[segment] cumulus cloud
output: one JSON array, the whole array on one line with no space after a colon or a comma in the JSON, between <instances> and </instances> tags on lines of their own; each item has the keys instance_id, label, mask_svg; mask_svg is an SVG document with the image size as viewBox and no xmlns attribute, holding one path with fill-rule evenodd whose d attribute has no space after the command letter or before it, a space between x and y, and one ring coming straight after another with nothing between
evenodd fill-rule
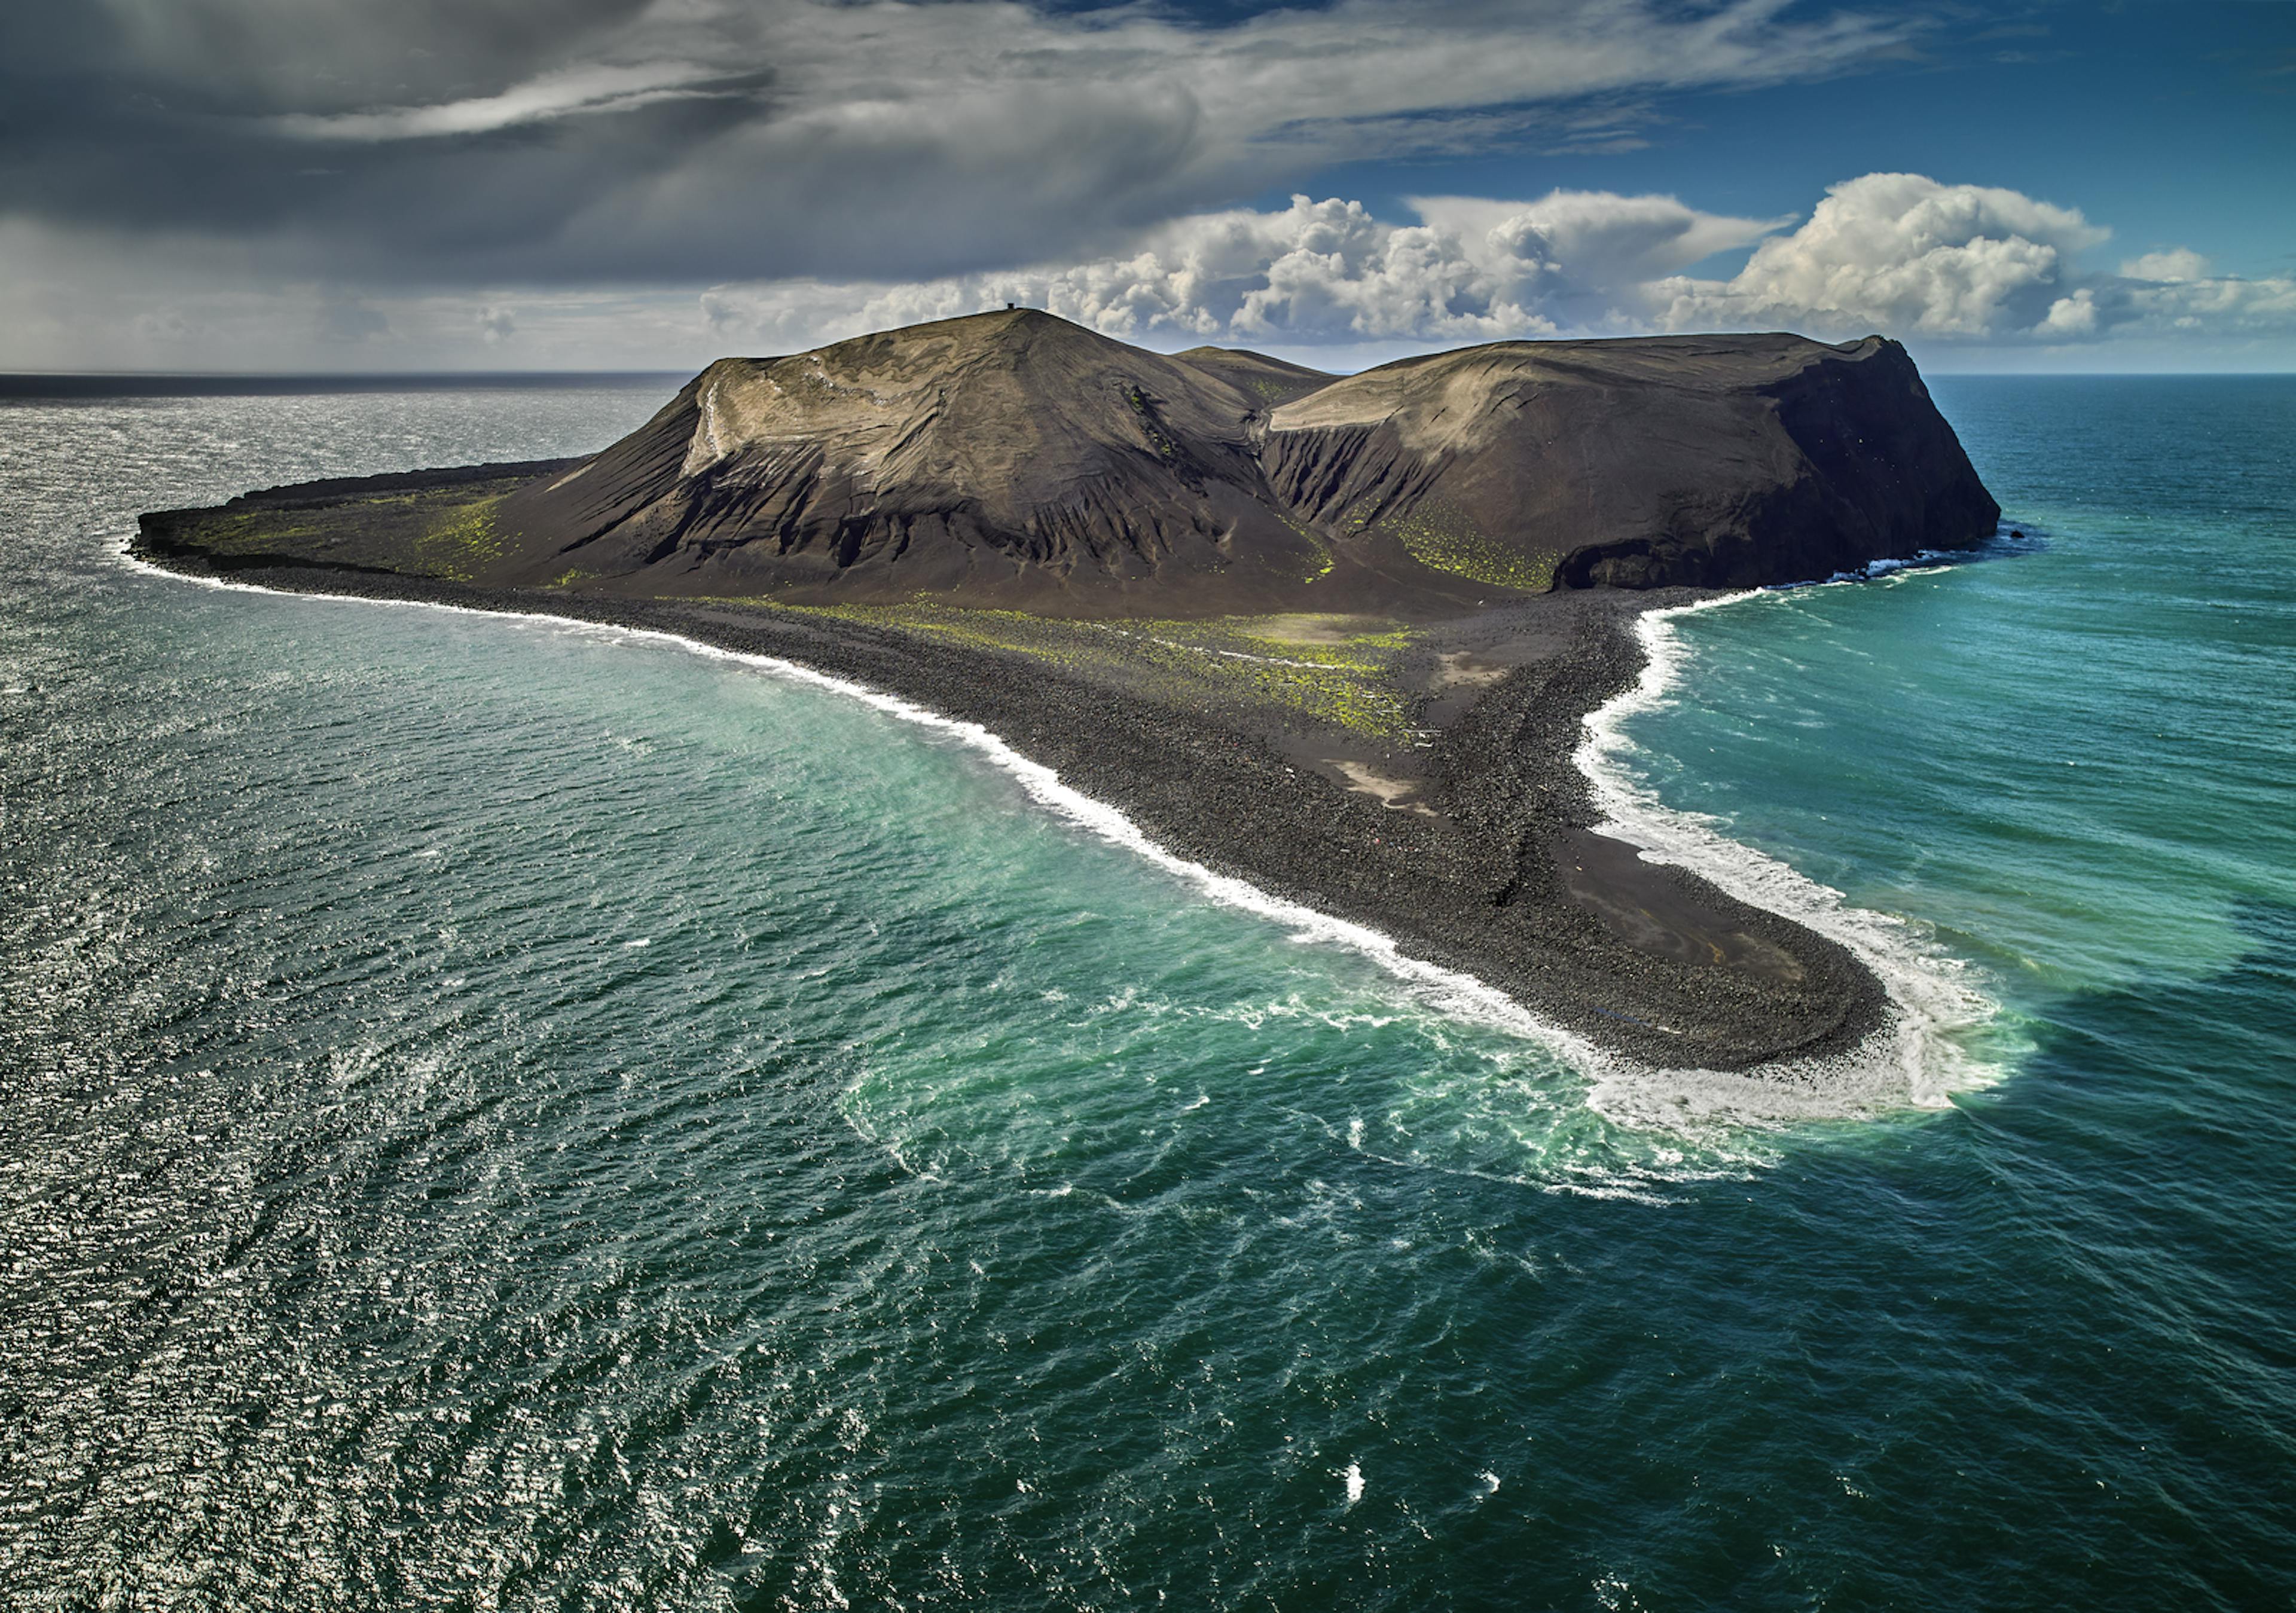
<instances>
[{"instance_id":1,"label":"cumulus cloud","mask_svg":"<svg viewBox=\"0 0 2296 1613\"><path fill-rule=\"evenodd\" d=\"M2116 327L2152 333L2177 332L2228 336L2275 335L2296 331L2296 278L2282 276L2261 279L2226 277L2123 285L2111 289Z\"/></svg>"},{"instance_id":2,"label":"cumulus cloud","mask_svg":"<svg viewBox=\"0 0 2296 1613\"><path fill-rule=\"evenodd\" d=\"M720 331L789 341L832 331L841 333L975 311L1012 301L1041 307L1119 337L1275 340L1284 343L1462 342L1557 334L1570 328L1634 328L1641 277L1682 267L1718 250L1747 245L1785 222L1705 214L1671 197L1557 191L1531 202L1441 196L1415 201L1418 224L1397 225L1374 217L1359 201L1296 195L1281 211L1234 209L1184 217L1145 233L1127 253L1078 263L901 284L840 288L819 282L716 289L704 300Z\"/></svg>"},{"instance_id":3,"label":"cumulus cloud","mask_svg":"<svg viewBox=\"0 0 2296 1613\"><path fill-rule=\"evenodd\" d=\"M1134 233L1112 251L973 274L896 280L806 276L627 291L506 284L465 292L341 289L341 282L253 277L245 256L202 256L193 242L131 255L119 236L77 242L0 218L0 253L21 272L0 286L0 365L292 365L281 332L316 331L322 354L358 350L362 363L450 367L510 339L528 363L688 368L728 352L789 352L864 332L1020 303L1045 308L1121 339L1171 348L1206 341L1246 344L1344 368L1437 347L1496 340L1718 329L1791 329L1833 340L1879 332L1922 345L2087 348L2126 338L2191 352L2211 341L2247 364L2296 340L2296 279L2218 276L2196 252L2166 248L2125 260L2113 274L2081 265L2107 233L2076 210L2005 191L1879 174L1836 184L1801 221L1707 212L1676 196L1559 190L1523 201L1451 195L1417 198L1406 218L1382 219L1358 201L1295 195L1285 207L1195 212ZM1736 274L1696 276L1705 259L1744 252ZM99 275L74 272L93 250L107 266Z\"/></svg>"},{"instance_id":4,"label":"cumulus cloud","mask_svg":"<svg viewBox=\"0 0 2296 1613\"><path fill-rule=\"evenodd\" d=\"M1833 185L1801 228L1761 243L1738 274L1726 282L1677 279L1656 288L1667 299L1659 321L1669 328L1800 326L1879 330L1906 336L1988 338L2046 325L2070 292L2076 257L2110 236L2078 212L1999 188L1944 184L1913 174L1874 174Z\"/></svg>"},{"instance_id":5,"label":"cumulus cloud","mask_svg":"<svg viewBox=\"0 0 2296 1613\"><path fill-rule=\"evenodd\" d=\"M786 349L856 332L1021 302L1128 340L1233 341L1283 347L1452 344L1504 339L1698 330L1790 329L1833 339L1878 332L1931 342L2068 344L2134 332L2273 333L2296 331L2296 281L2207 278L2205 259L2182 250L2146 254L2112 276L2083 270L2078 258L2110 237L2077 210L1997 188L1942 184L1918 175L1874 174L1833 185L1804 222L1712 215L1669 196L1558 191L1528 202L1452 196L1416 199L1416 223L1383 222L1357 201L1297 196L1282 210L1226 210L1184 217L1144 233L1123 252L1080 262L893 284L809 282L717 287L702 301L713 330L726 339ZM1691 278L1681 272L1714 254L1751 247L1743 267L1726 279Z\"/></svg>"},{"instance_id":6,"label":"cumulus cloud","mask_svg":"<svg viewBox=\"0 0 2296 1613\"><path fill-rule=\"evenodd\" d=\"M2120 267L2121 275L2133 279L2169 282L2202 281L2208 278L2211 266L2208 258L2188 249L2173 249L2148 253L2123 263Z\"/></svg>"},{"instance_id":7,"label":"cumulus cloud","mask_svg":"<svg viewBox=\"0 0 2296 1613\"><path fill-rule=\"evenodd\" d=\"M1725 282L1677 278L1652 285L1654 325L1669 329L1780 325L1839 336L1872 329L1901 337L1997 343L2081 343L2119 337L2186 334L2234 338L2296 332L2296 280L2212 276L2209 259L2188 248L2161 249L2122 262L2118 276L2086 271L2077 259L2110 238L2080 212L1999 188L1944 184L1914 174L1875 174L1833 185L1802 227L1761 242L1741 272Z\"/></svg>"},{"instance_id":8,"label":"cumulus cloud","mask_svg":"<svg viewBox=\"0 0 2296 1613\"><path fill-rule=\"evenodd\" d=\"M1704 213L1667 195L1623 196L1610 192L1556 192L1532 204L1453 196L1413 198L1410 204L1427 225L1467 242L1486 242L1508 257L1566 271L1591 289L1632 283L1671 274L1723 250L1742 247L1793 222L1792 217L1759 220Z\"/></svg>"},{"instance_id":9,"label":"cumulus cloud","mask_svg":"<svg viewBox=\"0 0 2296 1613\"><path fill-rule=\"evenodd\" d=\"M2095 343L2130 333L2288 333L2291 281L2234 279L2174 244L2126 257L2115 274L2084 266L2105 235L2074 209L2003 190L1897 174L1848 179L1798 219L1735 217L1671 196L1561 190L1528 201L1428 194L1384 217L1341 197L1238 209L1235 200L1298 190L1336 166L1429 156L1635 149L1683 94L1796 85L1857 71L1974 26L1948 9L1753 0L1237 0L1181 8L1152 0L88 0L0 7L1 350L21 362L228 362L266 343L264 297L314 362L389 352L428 364L511 332L484 312L514 298L521 354L578 339L586 362L642 362L640 340L680 364L702 344L785 348L898 320L1029 300L1133 339L1364 347L1562 333L1782 325L1836 336L1877 329L1929 342ZM630 297L657 298L635 326L579 321Z\"/></svg>"}]
</instances>

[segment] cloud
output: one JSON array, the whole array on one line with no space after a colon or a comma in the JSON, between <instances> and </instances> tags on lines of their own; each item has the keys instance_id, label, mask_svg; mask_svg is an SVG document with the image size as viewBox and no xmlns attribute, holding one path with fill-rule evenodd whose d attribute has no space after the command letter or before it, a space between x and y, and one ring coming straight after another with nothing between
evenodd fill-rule
<instances>
[{"instance_id":1,"label":"cloud","mask_svg":"<svg viewBox=\"0 0 2296 1613\"><path fill-rule=\"evenodd\" d=\"M2116 327L2152 334L2173 332L2229 336L2275 335L2296 331L2296 278L2282 276L2254 280L2232 276L2112 288Z\"/></svg>"},{"instance_id":2,"label":"cloud","mask_svg":"<svg viewBox=\"0 0 2296 1613\"><path fill-rule=\"evenodd\" d=\"M1705 213L1672 196L1561 190L1528 201L1452 196L1416 199L1414 224L1383 222L1355 201L1294 196L1287 209L1196 214L1145 231L1121 252L1073 263L898 283L810 281L716 287L702 299L713 332L783 351L856 332L1022 302L1128 340L1232 341L1292 348L1455 344L1504 339L1698 330L1790 329L1832 339L1878 332L1934 343L2058 345L2136 333L2272 334L2296 332L2296 281L2206 278L2206 260L2182 249L2145 255L2114 276L2083 271L2078 258L2110 237L2078 211L2004 189L1943 184L1917 175L1874 174L1833 185L1804 223ZM1714 254L1751 247L1744 266L1727 279L1693 278L1681 272Z\"/></svg>"},{"instance_id":3,"label":"cloud","mask_svg":"<svg viewBox=\"0 0 2296 1613\"><path fill-rule=\"evenodd\" d=\"M1654 324L1668 329L1784 326L1833 336L1878 331L1895 336L1956 342L2065 344L2138 336L2191 335L2222 338L2296 333L2296 280L2210 277L2209 259L2187 248L2160 250L2124 262L2118 276L2084 271L2078 258L2111 237L2078 211L2004 189L1944 184L1914 174L1875 174L1835 184L1800 229L1762 242L1739 273L1726 282L1675 278L1653 284Z\"/></svg>"},{"instance_id":4,"label":"cloud","mask_svg":"<svg viewBox=\"0 0 2296 1613\"><path fill-rule=\"evenodd\" d=\"M1833 185L1800 229L1760 243L1741 272L1726 282L1678 278L1655 288L1667 300L1658 321L1669 328L1794 326L1833 331L1877 330L1907 337L1993 338L2061 318L2057 305L2070 295L2077 255L2109 238L2079 214L2005 189L1940 183L1913 174L1874 174Z\"/></svg>"},{"instance_id":5,"label":"cloud","mask_svg":"<svg viewBox=\"0 0 2296 1613\"><path fill-rule=\"evenodd\" d=\"M433 104L318 115L299 113L282 115L274 121L283 133L304 140L373 142L480 134L568 117L625 112L668 100L739 94L719 75L690 63L663 61L621 66L589 66L543 75L499 94Z\"/></svg>"},{"instance_id":6,"label":"cloud","mask_svg":"<svg viewBox=\"0 0 2296 1613\"><path fill-rule=\"evenodd\" d=\"M1919 19L1754 0L1342 0L1323 6L1220 12L1216 23L1141 0L1087 8L976 0L404 0L393 5L312 5L306 0L89 0L81 7L0 7L0 102L14 113L0 154L0 213L78 229L115 228L259 242L267 259L308 275L423 283L660 283L720 279L939 275L1105 252L1156 224L1294 183L1328 164L1473 151L1631 147L1653 101L1674 93L1797 83L1855 70L1923 33Z\"/></svg>"},{"instance_id":7,"label":"cloud","mask_svg":"<svg viewBox=\"0 0 2296 1613\"><path fill-rule=\"evenodd\" d=\"M864 332L1020 303L1043 307L1121 339L1172 349L1213 340L1274 349L1338 368L1480 340L1695 330L1790 329L1832 340L1880 332L1937 350L2111 351L2111 343L2152 344L2152 364L2205 350L2241 365L2285 359L2296 333L2296 279L2217 276L2197 253L2166 248L2122 262L2120 274L2086 269L2079 259L2107 237L2079 211L2005 191L1879 174L1835 184L1802 222L1707 212L1676 196L1559 190L1529 200L1423 196L1403 219L1381 218L1359 201L1295 195L1284 207L1193 212L1133 233L1110 251L980 272L914 278L793 276L628 291L504 282L465 291L399 290L281 273L257 255L177 240L69 233L0 218L0 255L12 268L0 290L0 367L291 367L317 362L453 368L509 340L524 362L579 367L691 368L727 352L791 352ZM1695 274L1710 258L1744 253L1735 274Z\"/></svg>"},{"instance_id":8,"label":"cloud","mask_svg":"<svg viewBox=\"0 0 2296 1613\"><path fill-rule=\"evenodd\" d=\"M331 343L348 344L364 343L388 334L390 325L387 315L355 297L331 293L321 301L317 312L317 330L321 340Z\"/></svg>"},{"instance_id":9,"label":"cloud","mask_svg":"<svg viewBox=\"0 0 2296 1613\"><path fill-rule=\"evenodd\" d=\"M1784 222L1704 214L1669 197L1558 191L1532 202L1445 197L1417 201L1418 225L1397 225L1374 218L1359 201L1296 195L1281 211L1234 209L1185 217L1148 231L1124 254L1078 263L908 283L841 288L819 282L714 289L703 301L718 330L787 342L832 329L840 334L1020 302L1046 308L1117 337L1280 340L1286 343L1464 342L1559 333L1568 326L1630 323L1612 304L1642 275L1681 267L1723 249L1748 244Z\"/></svg>"},{"instance_id":10,"label":"cloud","mask_svg":"<svg viewBox=\"0 0 2296 1613\"><path fill-rule=\"evenodd\" d=\"M2207 258L2187 248L2151 252L2125 262L2120 266L2121 275L2133 279L2160 282L2194 282L2208 278L2210 263Z\"/></svg>"}]
</instances>

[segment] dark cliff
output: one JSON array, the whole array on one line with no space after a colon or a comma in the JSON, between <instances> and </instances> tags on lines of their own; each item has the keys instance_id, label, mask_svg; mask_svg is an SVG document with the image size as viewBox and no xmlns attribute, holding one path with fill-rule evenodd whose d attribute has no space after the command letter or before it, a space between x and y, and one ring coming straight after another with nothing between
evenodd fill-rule
<instances>
[{"instance_id":1,"label":"dark cliff","mask_svg":"<svg viewBox=\"0 0 2296 1613\"><path fill-rule=\"evenodd\" d=\"M1564 586L1754 585L1816 577L1874 560L1972 544L1993 533L2000 515L1901 347L1876 337L1837 348L1784 334L1498 344L1392 364L1336 382L1274 413L1262 455L1272 487L1301 518L1338 530L1398 531L1414 547Z\"/></svg>"},{"instance_id":2,"label":"dark cliff","mask_svg":"<svg viewBox=\"0 0 2296 1613\"><path fill-rule=\"evenodd\" d=\"M719 360L636 432L571 467L499 467L459 505L447 496L457 472L421 473L364 489L285 488L224 512L147 517L146 544L212 549L220 564L270 559L422 573L488 585L823 603L940 601L1074 616L1199 616L1308 610L1439 613L1555 587L1746 586L1818 577L1877 559L1972 544L1993 533L1999 514L1901 347L1876 337L1837 347L1780 334L1490 344L1336 378L1259 355L1213 348L1158 356L1033 310L1012 310L878 333L787 358ZM253 520L258 506L299 512L291 531Z\"/></svg>"}]
</instances>

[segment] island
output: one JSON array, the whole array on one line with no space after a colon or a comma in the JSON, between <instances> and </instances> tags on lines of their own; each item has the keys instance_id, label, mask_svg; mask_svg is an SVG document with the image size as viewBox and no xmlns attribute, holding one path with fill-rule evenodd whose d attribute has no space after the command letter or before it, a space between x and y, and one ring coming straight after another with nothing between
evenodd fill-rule
<instances>
[{"instance_id":1,"label":"island","mask_svg":"<svg viewBox=\"0 0 2296 1613\"><path fill-rule=\"evenodd\" d=\"M1012 309L875 333L794 356L713 363L639 430L586 459L414 471L255 491L219 507L144 514L135 551L160 566L283 589L439 602L629 626L798 663L983 725L1182 856L1391 937L1404 954L1472 975L1596 1044L1655 1068L1740 1070L1853 1048L1886 1019L1882 985L1841 945L1605 837L1574 756L1587 716L1631 685L1643 666L1636 615L1729 590L1803 582L1990 538L2001 515L1900 346L1878 337L1835 346L1781 333L1490 343L1338 377L1236 348L1153 354L1034 309Z\"/></svg>"}]
</instances>

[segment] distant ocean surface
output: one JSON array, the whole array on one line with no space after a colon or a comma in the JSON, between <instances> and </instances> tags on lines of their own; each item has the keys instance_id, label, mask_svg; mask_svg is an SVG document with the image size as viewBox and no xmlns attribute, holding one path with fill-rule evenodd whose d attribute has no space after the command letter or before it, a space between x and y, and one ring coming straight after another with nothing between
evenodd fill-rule
<instances>
[{"instance_id":1,"label":"distant ocean surface","mask_svg":"<svg viewBox=\"0 0 2296 1613\"><path fill-rule=\"evenodd\" d=\"M2296 1552L2296 379L1946 379L1932 389L2025 540L1977 561L1754 597L1652 627L1671 689L1617 714L1604 765L1612 798L1681 856L1814 909L1954 998L1915 1069L1844 1070L1787 1104L1589 1065L1454 981L1402 975L1307 921L1245 911L1053 805L983 749L820 685L614 632L201 586L121 560L135 512L316 476L583 452L641 422L663 383L0 399L0 1600L24 1609L2249 1609L2291 1606Z\"/></svg>"}]
</instances>

